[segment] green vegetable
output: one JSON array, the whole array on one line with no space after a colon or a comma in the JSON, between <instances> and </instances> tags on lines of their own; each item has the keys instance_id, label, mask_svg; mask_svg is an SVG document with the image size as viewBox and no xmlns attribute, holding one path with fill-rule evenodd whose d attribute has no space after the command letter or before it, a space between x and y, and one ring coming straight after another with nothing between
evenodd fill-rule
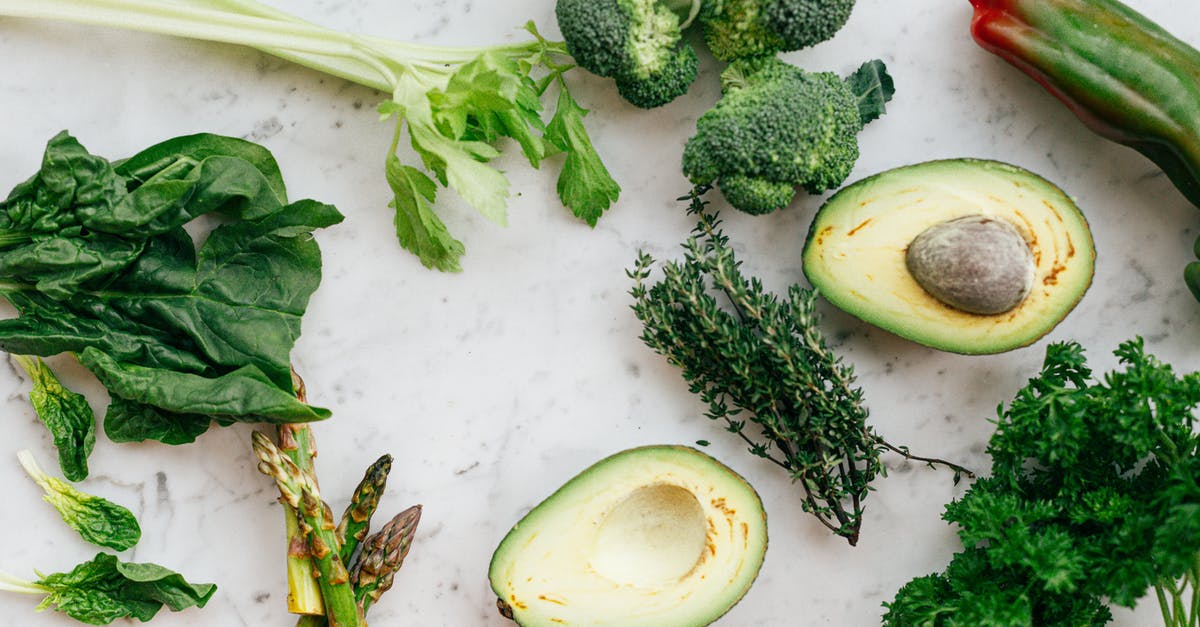
<instances>
[{"instance_id":1,"label":"green vegetable","mask_svg":"<svg viewBox=\"0 0 1200 627\"><path fill-rule=\"evenodd\" d=\"M709 407L706 417L724 422L728 430L746 441L752 454L768 459L787 471L804 492L803 507L831 531L855 545L861 528L863 503L872 482L883 470L879 455L889 449L910 459L950 466L958 474L967 470L945 461L912 456L906 449L889 444L866 424L867 411L861 390L854 386L854 370L831 352L818 325L815 292L793 285L783 299L765 290L760 280L745 277L716 216L706 211L701 197L706 188L698 188L682 200L690 200L689 213L698 217L698 224L684 246L684 260L665 264L660 282L648 284L654 259L642 252L629 276L635 280L633 312L643 324L642 341L682 369L683 377Z\"/></svg>"},{"instance_id":2,"label":"green vegetable","mask_svg":"<svg viewBox=\"0 0 1200 627\"><path fill-rule=\"evenodd\" d=\"M36 581L27 581L0 572L0 590L36 595L45 595L37 607L38 611L51 608L86 624L103 625L124 618L133 618L145 622L151 620L164 605L173 612L192 607L203 607L217 590L214 584L190 584L179 574L157 565L146 563L126 563L111 555L99 554L93 560L77 565L71 572L40 575Z\"/></svg>"},{"instance_id":3,"label":"green vegetable","mask_svg":"<svg viewBox=\"0 0 1200 627\"><path fill-rule=\"evenodd\" d=\"M1106 138L1133 148L1152 160L1191 203L1200 207L1200 51L1117 0L971 0L975 10L970 29L975 41L1035 79L1062 102L1093 131ZM1185 269L1185 282L1200 301L1200 262L1194 262ZM1200 258L1200 240L1195 244Z\"/></svg>"},{"instance_id":4,"label":"green vegetable","mask_svg":"<svg viewBox=\"0 0 1200 627\"><path fill-rule=\"evenodd\" d=\"M30 393L30 400L39 418L51 433L58 453L60 467L68 480L79 482L88 476L87 460L95 444L95 415L85 397L66 388L40 358L14 354L15 360L31 378L33 387Z\"/></svg>"},{"instance_id":5,"label":"green vegetable","mask_svg":"<svg viewBox=\"0 0 1200 627\"><path fill-rule=\"evenodd\" d=\"M957 527L965 549L954 557L944 573L917 578L905 585L888 605L884 625L911 626L994 625L998 627L1036 625L1102 625L1111 618L1106 602L1131 608L1150 589L1154 589L1167 627L1200 625L1200 453L1196 411L1200 401L1200 373L1176 375L1172 368L1145 352L1140 338L1121 344L1115 353L1123 367L1096 379L1087 366L1081 347L1076 342L1049 345L1040 375L1032 378L1000 416L987 450L993 461L991 477L977 481L962 498L947 505L943 518Z\"/></svg>"},{"instance_id":6,"label":"green vegetable","mask_svg":"<svg viewBox=\"0 0 1200 627\"><path fill-rule=\"evenodd\" d=\"M336 529L336 534L341 545L340 556L343 562L349 564L354 556L356 549L366 539L372 517L386 488L386 481L392 466L392 455L383 455L369 467L352 495L350 503L344 512Z\"/></svg>"},{"instance_id":7,"label":"green vegetable","mask_svg":"<svg viewBox=\"0 0 1200 627\"><path fill-rule=\"evenodd\" d=\"M135 545L141 537L141 529L134 515L126 508L100 497L84 493L64 482L48 475L39 467L30 451L23 450L18 453L18 459L26 473L44 490L44 500L54 506L66 524L79 533L84 540L90 543L118 551L123 551Z\"/></svg>"},{"instance_id":8,"label":"green vegetable","mask_svg":"<svg viewBox=\"0 0 1200 627\"><path fill-rule=\"evenodd\" d=\"M253 449L259 460L258 470L274 480L281 493L281 500L299 514L302 532L308 544L316 578L330 627L342 627L366 625L362 613L357 607L346 564L341 557L341 544L337 537L331 511L321 499L315 476L302 470L261 432L255 431L253 435Z\"/></svg>"},{"instance_id":9,"label":"green vegetable","mask_svg":"<svg viewBox=\"0 0 1200 627\"><path fill-rule=\"evenodd\" d=\"M465 247L451 235L433 209L438 184L450 187L491 221L504 225L509 184L502 171L488 163L502 153L494 146L500 138L512 138L533 167L558 150L593 165L582 178L578 168L565 167L558 180L563 202L589 224L614 201L618 188L600 163L589 140L564 142L549 136L541 118L541 98L552 83L566 90L562 75L573 67L564 43L544 40L530 23L525 26L534 39L519 43L473 48L436 47L339 32L312 24L253 0L201 0L165 4L151 0L0 0L0 15L55 19L245 45L391 95L379 108L382 119L395 119L395 136L385 162L386 179L394 194L395 224L399 244L416 255L426 267L458 272ZM395 154L404 128L427 171L403 165ZM573 138L587 137L579 115L558 116Z\"/></svg>"},{"instance_id":10,"label":"green vegetable","mask_svg":"<svg viewBox=\"0 0 1200 627\"><path fill-rule=\"evenodd\" d=\"M421 510L420 506L414 506L400 513L375 534L366 536L369 521L378 505L391 464L390 456L383 456L368 469L353 496L340 523L335 527L329 505L322 501L312 465L312 457L304 449L311 450L311 434L305 434L298 438L289 430L281 430L281 443L277 446L262 432L253 432L253 449L259 460L258 469L276 482L282 500L297 517L296 537L288 542L299 541L307 545L311 565L309 583L315 579L321 601L320 607L292 605L291 611L304 614L297 627L348 627L366 625L365 613L392 584L393 577L409 550ZM289 601L299 601L301 596L307 594L298 579L290 582Z\"/></svg>"},{"instance_id":11,"label":"green vegetable","mask_svg":"<svg viewBox=\"0 0 1200 627\"><path fill-rule=\"evenodd\" d=\"M854 5L854 0L706 0L699 16L706 44L715 57L725 61L797 50L811 46L831 38L847 22Z\"/></svg>"},{"instance_id":12,"label":"green vegetable","mask_svg":"<svg viewBox=\"0 0 1200 627\"><path fill-rule=\"evenodd\" d=\"M49 142L41 170L0 202L0 294L18 309L19 317L0 321L0 348L13 353L43 355L71 352L100 379L113 397L103 426L113 441L159 440L174 444L189 442L215 422L301 422L327 418L329 411L311 407L294 398L289 359L309 297L320 282L320 251L310 232L342 220L335 207L308 200L288 204L277 166L265 148L237 139L204 134L171 139L117 163L90 154L64 131ZM229 220L211 231L198 250L183 225L205 214L220 214Z\"/></svg>"},{"instance_id":13,"label":"green vegetable","mask_svg":"<svg viewBox=\"0 0 1200 627\"><path fill-rule=\"evenodd\" d=\"M810 73L771 57L737 60L721 73L723 96L717 104L698 119L696 135L688 140L683 155L683 172L695 185L715 184L733 207L754 214L768 213L791 203L797 185L814 194L836 187L848 177L859 154L856 136L866 123L881 115L895 88L881 61L870 61L845 80L829 72Z\"/></svg>"},{"instance_id":14,"label":"green vegetable","mask_svg":"<svg viewBox=\"0 0 1200 627\"><path fill-rule=\"evenodd\" d=\"M418 505L407 508L395 516L377 532L366 539L362 546L362 554L355 562L350 574L355 590L356 599L364 614L393 584L395 575L401 567L411 548L416 529L420 519L422 508Z\"/></svg>"},{"instance_id":15,"label":"green vegetable","mask_svg":"<svg viewBox=\"0 0 1200 627\"><path fill-rule=\"evenodd\" d=\"M682 20L686 20L699 9L699 0L557 0L555 14L569 52L580 66L597 75L614 78L619 92L630 103L643 108L654 108L665 104L685 93L697 75L697 56L691 45L682 40Z\"/></svg>"}]
</instances>

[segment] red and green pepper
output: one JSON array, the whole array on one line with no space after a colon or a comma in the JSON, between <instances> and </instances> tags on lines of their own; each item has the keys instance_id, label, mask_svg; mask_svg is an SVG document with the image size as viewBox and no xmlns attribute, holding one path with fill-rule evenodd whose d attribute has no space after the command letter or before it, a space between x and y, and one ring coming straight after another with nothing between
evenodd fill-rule
<instances>
[{"instance_id":1,"label":"red and green pepper","mask_svg":"<svg viewBox=\"0 0 1200 627\"><path fill-rule=\"evenodd\" d=\"M1030 75L1069 107L1088 127L1102 136L1135 149L1153 161L1189 201L1200 207L1200 53L1144 16L1115 0L970 0L975 10L970 30L977 43ZM1185 270L1185 279L1194 295L1200 300L1200 263L1194 262Z\"/></svg>"}]
</instances>

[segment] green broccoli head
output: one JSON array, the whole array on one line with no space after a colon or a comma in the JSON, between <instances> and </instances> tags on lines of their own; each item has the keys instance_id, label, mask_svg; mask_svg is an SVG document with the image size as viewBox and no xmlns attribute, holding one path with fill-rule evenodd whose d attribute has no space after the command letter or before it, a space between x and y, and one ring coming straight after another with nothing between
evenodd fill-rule
<instances>
[{"instance_id":1,"label":"green broccoli head","mask_svg":"<svg viewBox=\"0 0 1200 627\"><path fill-rule=\"evenodd\" d=\"M801 49L829 39L847 22L855 0L706 0L699 17L702 24L706 43L714 56L725 61L754 56L768 55Z\"/></svg>"},{"instance_id":2,"label":"green broccoli head","mask_svg":"<svg viewBox=\"0 0 1200 627\"><path fill-rule=\"evenodd\" d=\"M697 56L691 46L682 41L680 18L669 5L660 0L557 0L556 17L569 51L579 65L595 74L615 79L620 94L630 103L643 108L651 108L663 105L686 92L697 76Z\"/></svg>"},{"instance_id":3,"label":"green broccoli head","mask_svg":"<svg viewBox=\"0 0 1200 627\"><path fill-rule=\"evenodd\" d=\"M790 203L798 186L813 194L837 187L848 177L858 156L857 135L867 121L878 117L894 89L881 61L871 61L846 80L828 72L807 72L770 56L735 61L722 75L723 96L719 102L697 120L697 133L687 141L683 155L683 172L695 185L716 184L731 206L753 214L769 213Z\"/></svg>"}]
</instances>

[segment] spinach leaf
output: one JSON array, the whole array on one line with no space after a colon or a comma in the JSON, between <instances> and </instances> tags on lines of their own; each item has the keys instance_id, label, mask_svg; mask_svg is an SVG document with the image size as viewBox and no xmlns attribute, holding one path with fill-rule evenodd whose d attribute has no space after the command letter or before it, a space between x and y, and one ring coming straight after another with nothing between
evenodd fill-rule
<instances>
[{"instance_id":1,"label":"spinach leaf","mask_svg":"<svg viewBox=\"0 0 1200 627\"><path fill-rule=\"evenodd\" d=\"M190 584L179 574L158 565L146 563L126 563L111 555L101 553L89 562L82 563L69 572L44 576L33 585L46 591L46 596L38 606L39 610L51 608L64 613L81 622L96 625L107 624L122 618L135 618L144 622L150 620L164 605L174 612L191 607L203 607L217 590L215 584Z\"/></svg>"},{"instance_id":2,"label":"spinach leaf","mask_svg":"<svg viewBox=\"0 0 1200 627\"><path fill-rule=\"evenodd\" d=\"M180 162L199 162L211 156L233 157L244 161L256 168L263 176L269 188L281 204L287 204L286 189L277 162L265 147L243 139L204 133L169 139L149 147L132 157L112 163L116 172L133 180L145 182Z\"/></svg>"},{"instance_id":3,"label":"spinach leaf","mask_svg":"<svg viewBox=\"0 0 1200 627\"><path fill-rule=\"evenodd\" d=\"M214 418L206 415L169 412L153 406L119 397L113 397L106 414L103 427L106 435L114 442L138 442L148 440L154 440L173 445L191 443L200 435L207 431ZM217 420L220 425L231 424Z\"/></svg>"},{"instance_id":4,"label":"spinach leaf","mask_svg":"<svg viewBox=\"0 0 1200 627\"><path fill-rule=\"evenodd\" d=\"M90 543L120 551L130 548L139 541L141 534L140 526L133 514L129 510L106 499L79 491L63 481L48 475L38 466L30 451L23 450L18 453L18 458L24 470L45 492L43 498L59 512L66 524L77 531L84 540Z\"/></svg>"},{"instance_id":5,"label":"spinach leaf","mask_svg":"<svg viewBox=\"0 0 1200 627\"><path fill-rule=\"evenodd\" d=\"M0 202L0 294L18 309L19 317L0 321L0 350L40 356L72 351L105 384L113 398L105 430L120 440L157 439L173 443L190 442L212 422L301 422L327 418L329 412L295 400L289 360L309 298L320 282L321 256L311 232L341 222L342 216L334 207L307 199L288 204L277 164L266 149L246 141L213 135L195 135L168 140L115 164L91 155L73 138L63 132L49 142L41 171ZM220 222L198 247L183 225L206 214L220 214Z\"/></svg>"},{"instance_id":6,"label":"spinach leaf","mask_svg":"<svg viewBox=\"0 0 1200 627\"><path fill-rule=\"evenodd\" d=\"M87 460L95 445L95 415L85 397L66 388L40 358L15 354L15 360L30 376L33 386L29 396L37 415L50 432L58 452L60 466L67 479L77 482L86 478L88 474Z\"/></svg>"}]
</instances>

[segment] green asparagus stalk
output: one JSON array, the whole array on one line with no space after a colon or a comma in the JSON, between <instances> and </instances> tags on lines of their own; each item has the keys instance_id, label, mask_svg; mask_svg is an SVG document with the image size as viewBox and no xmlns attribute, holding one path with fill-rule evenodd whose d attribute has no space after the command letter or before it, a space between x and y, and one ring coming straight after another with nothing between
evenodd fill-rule
<instances>
[{"instance_id":1,"label":"green asparagus stalk","mask_svg":"<svg viewBox=\"0 0 1200 627\"><path fill-rule=\"evenodd\" d=\"M400 568L411 547L413 538L421 515L421 505L415 505L396 515L376 533L365 540L359 560L355 563L351 578L356 599L363 614L392 586L395 574Z\"/></svg>"},{"instance_id":2,"label":"green asparagus stalk","mask_svg":"<svg viewBox=\"0 0 1200 627\"><path fill-rule=\"evenodd\" d=\"M288 610L294 614L324 616L325 608L314 574L314 566L310 558L307 539L302 531L301 516L294 508L285 502L284 508L287 544ZM316 454L310 429L305 424L284 424L279 427L279 448L298 468L315 477L312 461Z\"/></svg>"},{"instance_id":3,"label":"green asparagus stalk","mask_svg":"<svg viewBox=\"0 0 1200 627\"><path fill-rule=\"evenodd\" d=\"M370 520L378 507L379 501L385 490L387 478L392 466L392 455L385 454L373 463L367 470L354 492L349 505L343 514L336 531L337 537L342 542L340 556L344 564L350 564L356 548L365 538L369 530Z\"/></svg>"},{"instance_id":4,"label":"green asparagus stalk","mask_svg":"<svg viewBox=\"0 0 1200 627\"><path fill-rule=\"evenodd\" d=\"M259 459L258 470L276 481L283 501L300 514L299 531L307 538L311 561L320 595L323 599L329 627L365 627L365 621L357 604L347 569L342 561L331 510L321 500L315 477L312 473L303 471L264 434L256 431L252 435L254 452Z\"/></svg>"},{"instance_id":5,"label":"green asparagus stalk","mask_svg":"<svg viewBox=\"0 0 1200 627\"><path fill-rule=\"evenodd\" d=\"M296 614L324 616L325 607L314 573L314 567L310 558L307 539L301 530L300 515L293 507L285 504L284 509L287 544L287 568L288 590L287 602L289 612ZM283 424L278 427L279 447L298 468L315 479L314 459L317 453L312 433L307 424ZM303 380L293 369L292 376L294 389L298 400L306 403L306 388Z\"/></svg>"},{"instance_id":6,"label":"green asparagus stalk","mask_svg":"<svg viewBox=\"0 0 1200 627\"><path fill-rule=\"evenodd\" d=\"M366 623L363 610L358 606L348 571L340 557L340 548L335 531L336 527L330 507L316 495L304 488L301 493L300 511L306 524L312 561L319 574L317 582L325 602L328 627L365 627Z\"/></svg>"}]
</instances>

